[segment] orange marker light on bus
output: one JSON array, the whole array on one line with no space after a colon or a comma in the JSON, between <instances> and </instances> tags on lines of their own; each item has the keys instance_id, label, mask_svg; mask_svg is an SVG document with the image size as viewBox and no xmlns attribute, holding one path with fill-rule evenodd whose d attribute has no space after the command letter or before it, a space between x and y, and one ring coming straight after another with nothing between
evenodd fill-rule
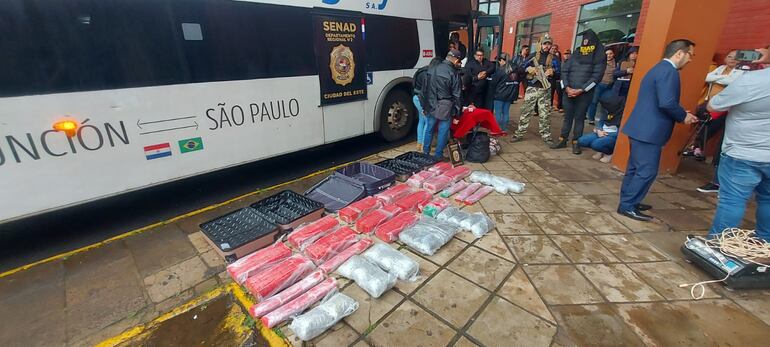
<instances>
[{"instance_id":1,"label":"orange marker light on bus","mask_svg":"<svg viewBox=\"0 0 770 347\"><path fill-rule=\"evenodd\" d=\"M78 129L79 125L76 121L69 119L61 120L53 124L53 129L57 131L61 131L65 133L69 137L74 137Z\"/></svg>"}]
</instances>

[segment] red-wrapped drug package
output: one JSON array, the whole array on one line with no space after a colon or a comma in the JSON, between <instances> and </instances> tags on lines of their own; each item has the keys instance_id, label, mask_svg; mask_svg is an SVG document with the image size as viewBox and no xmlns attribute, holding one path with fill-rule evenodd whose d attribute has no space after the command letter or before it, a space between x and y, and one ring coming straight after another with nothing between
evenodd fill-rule
<instances>
[{"instance_id":1,"label":"red-wrapped drug package","mask_svg":"<svg viewBox=\"0 0 770 347\"><path fill-rule=\"evenodd\" d=\"M227 272L237 283L242 284L250 277L254 274L271 267L277 264L281 261L291 256L292 252L286 245L281 242L277 243L259 250L240 259L227 266Z\"/></svg>"},{"instance_id":2,"label":"red-wrapped drug package","mask_svg":"<svg viewBox=\"0 0 770 347\"><path fill-rule=\"evenodd\" d=\"M348 227L342 227L320 238L310 245L305 248L304 253L316 264L320 264L347 248L356 242L356 232Z\"/></svg>"},{"instance_id":3,"label":"red-wrapped drug package","mask_svg":"<svg viewBox=\"0 0 770 347\"><path fill-rule=\"evenodd\" d=\"M383 202L383 204L391 204L400 198L409 194L412 190L408 185L404 184L399 184L384 191L374 196L379 200Z\"/></svg>"},{"instance_id":4,"label":"red-wrapped drug package","mask_svg":"<svg viewBox=\"0 0 770 347\"><path fill-rule=\"evenodd\" d=\"M277 294L250 307L249 312L253 317L258 318L265 315L300 295L306 292L325 278L325 274L322 270L317 269L301 280Z\"/></svg>"},{"instance_id":5,"label":"red-wrapped drug package","mask_svg":"<svg viewBox=\"0 0 770 347\"><path fill-rule=\"evenodd\" d=\"M415 224L419 218L412 212L406 211L400 213L388 221L375 228L375 235L380 239L387 242L392 242L396 240L401 231Z\"/></svg>"},{"instance_id":6,"label":"red-wrapped drug package","mask_svg":"<svg viewBox=\"0 0 770 347\"><path fill-rule=\"evenodd\" d=\"M338 211L339 216L342 221L347 223L351 223L355 222L358 218L367 212L371 210L376 209L382 206L382 203L375 196L370 196L363 199L353 203L346 207Z\"/></svg>"},{"instance_id":7,"label":"red-wrapped drug package","mask_svg":"<svg viewBox=\"0 0 770 347\"><path fill-rule=\"evenodd\" d=\"M260 300L266 299L293 284L316 268L313 262L301 255L297 254L290 257L278 264L268 269L262 271L254 275L245 281L245 285L251 294Z\"/></svg>"},{"instance_id":8,"label":"red-wrapped drug package","mask_svg":"<svg viewBox=\"0 0 770 347\"><path fill-rule=\"evenodd\" d=\"M290 245L298 249L302 249L322 236L331 231L339 225L339 221L331 215L328 215L318 220L299 227L289 234L288 239L287 239Z\"/></svg>"},{"instance_id":9,"label":"red-wrapped drug package","mask_svg":"<svg viewBox=\"0 0 770 347\"><path fill-rule=\"evenodd\" d=\"M429 192L423 190L419 190L415 192L400 199L394 204L399 207L405 211L416 211L420 207L424 206L428 202L431 200L432 196Z\"/></svg>"},{"instance_id":10,"label":"red-wrapped drug package","mask_svg":"<svg viewBox=\"0 0 770 347\"><path fill-rule=\"evenodd\" d=\"M303 294L295 298L284 305L261 317L261 320L264 326L271 328L284 321L292 316L302 312L316 302L320 300L333 290L337 289L337 284L335 278L327 278L327 279L316 285Z\"/></svg>"},{"instance_id":11,"label":"red-wrapped drug package","mask_svg":"<svg viewBox=\"0 0 770 347\"><path fill-rule=\"evenodd\" d=\"M423 184L423 188L429 192L429 193L434 194L444 189L453 183L452 179L448 177L444 176L436 176L426 180Z\"/></svg>"},{"instance_id":12,"label":"red-wrapped drug package","mask_svg":"<svg viewBox=\"0 0 770 347\"><path fill-rule=\"evenodd\" d=\"M374 242L368 238L363 238L351 246L347 248L318 267L322 270L327 274L332 272L343 263L353 256L359 254L368 248Z\"/></svg>"},{"instance_id":13,"label":"red-wrapped drug package","mask_svg":"<svg viewBox=\"0 0 770 347\"><path fill-rule=\"evenodd\" d=\"M406 182L406 184L412 187L416 188L420 188L425 181L430 178L437 176L435 172L425 170L414 174Z\"/></svg>"}]
</instances>

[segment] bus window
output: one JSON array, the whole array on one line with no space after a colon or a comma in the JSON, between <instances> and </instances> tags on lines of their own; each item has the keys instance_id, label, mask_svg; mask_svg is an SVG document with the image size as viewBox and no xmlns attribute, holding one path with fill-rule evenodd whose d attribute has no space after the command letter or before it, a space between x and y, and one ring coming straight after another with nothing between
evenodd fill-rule
<instances>
[{"instance_id":1,"label":"bus window","mask_svg":"<svg viewBox=\"0 0 770 347\"><path fill-rule=\"evenodd\" d=\"M421 54L416 20L412 19L383 16L367 15L365 19L366 31L366 58L369 71L379 71L405 69L411 69L415 67Z\"/></svg>"}]
</instances>

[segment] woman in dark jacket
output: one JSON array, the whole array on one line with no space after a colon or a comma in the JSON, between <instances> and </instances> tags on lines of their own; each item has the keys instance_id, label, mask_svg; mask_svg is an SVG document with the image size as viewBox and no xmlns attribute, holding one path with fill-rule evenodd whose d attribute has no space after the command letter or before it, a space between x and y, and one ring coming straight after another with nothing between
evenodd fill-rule
<instances>
[{"instance_id":1,"label":"woman in dark jacket","mask_svg":"<svg viewBox=\"0 0 770 347\"><path fill-rule=\"evenodd\" d=\"M513 67L508 63L509 57L507 53L501 53L497 59L498 65L493 75L488 89L493 92L493 103L495 117L498 124L503 131L507 131L509 120L509 110L513 101L518 98L519 87L519 83L516 79Z\"/></svg>"}]
</instances>

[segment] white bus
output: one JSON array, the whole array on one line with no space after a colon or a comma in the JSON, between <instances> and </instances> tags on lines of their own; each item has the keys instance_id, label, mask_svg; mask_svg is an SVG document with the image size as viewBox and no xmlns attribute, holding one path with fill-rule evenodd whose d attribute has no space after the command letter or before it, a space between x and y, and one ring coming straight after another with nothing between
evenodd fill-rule
<instances>
[{"instance_id":1,"label":"white bus","mask_svg":"<svg viewBox=\"0 0 770 347\"><path fill-rule=\"evenodd\" d=\"M416 68L427 64L433 56L445 53L448 28L469 14L469 1L430 0L295 0L273 1L251 0L4 0L0 2L0 202L0 223L81 203L374 132L391 141L405 137L416 120L411 100L411 78ZM361 17L364 24L367 80L365 100L323 106L314 45L313 14L320 10Z\"/></svg>"}]
</instances>

